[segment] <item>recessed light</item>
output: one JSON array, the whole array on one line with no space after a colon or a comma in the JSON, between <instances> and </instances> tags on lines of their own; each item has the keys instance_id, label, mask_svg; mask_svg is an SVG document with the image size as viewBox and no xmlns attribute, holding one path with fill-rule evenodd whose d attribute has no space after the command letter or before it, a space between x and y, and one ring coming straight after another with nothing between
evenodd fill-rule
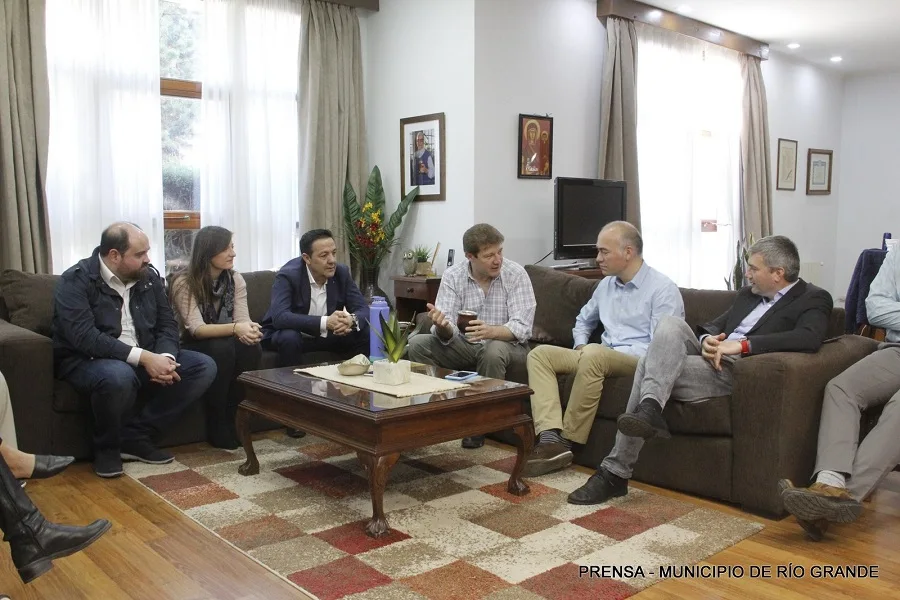
<instances>
[{"instance_id":1,"label":"recessed light","mask_svg":"<svg viewBox=\"0 0 900 600\"><path fill-rule=\"evenodd\" d=\"M683 14L688 14L693 11L692 10L690 6L686 5L680 5L676 10L678 13Z\"/></svg>"},{"instance_id":2,"label":"recessed light","mask_svg":"<svg viewBox=\"0 0 900 600\"><path fill-rule=\"evenodd\" d=\"M787 48L794 50L800 47L800 44L795 42L787 44Z\"/></svg>"},{"instance_id":3,"label":"recessed light","mask_svg":"<svg viewBox=\"0 0 900 600\"><path fill-rule=\"evenodd\" d=\"M830 59L831 62L833 62L837 63L842 61L842 57L840 56L832 56Z\"/></svg>"},{"instance_id":4,"label":"recessed light","mask_svg":"<svg viewBox=\"0 0 900 600\"><path fill-rule=\"evenodd\" d=\"M662 16L662 12L659 10L653 10L648 13L647 14L648 18L652 20L657 20Z\"/></svg>"}]
</instances>

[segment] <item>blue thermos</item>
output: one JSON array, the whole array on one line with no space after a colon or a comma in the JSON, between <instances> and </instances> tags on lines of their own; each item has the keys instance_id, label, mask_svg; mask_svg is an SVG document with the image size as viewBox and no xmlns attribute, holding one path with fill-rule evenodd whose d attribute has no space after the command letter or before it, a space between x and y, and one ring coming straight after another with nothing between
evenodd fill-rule
<instances>
[{"instance_id":1,"label":"blue thermos","mask_svg":"<svg viewBox=\"0 0 900 600\"><path fill-rule=\"evenodd\" d=\"M382 341L377 334L381 334L381 322L379 315L383 316L387 323L389 316L389 306L384 297L378 296L373 296L369 315L370 345L370 360L375 360L384 358L384 349Z\"/></svg>"},{"instance_id":2,"label":"blue thermos","mask_svg":"<svg viewBox=\"0 0 900 600\"><path fill-rule=\"evenodd\" d=\"M883 241L882 250L887 251L887 240L892 239L892 234L889 232L887 232L883 234Z\"/></svg>"}]
</instances>

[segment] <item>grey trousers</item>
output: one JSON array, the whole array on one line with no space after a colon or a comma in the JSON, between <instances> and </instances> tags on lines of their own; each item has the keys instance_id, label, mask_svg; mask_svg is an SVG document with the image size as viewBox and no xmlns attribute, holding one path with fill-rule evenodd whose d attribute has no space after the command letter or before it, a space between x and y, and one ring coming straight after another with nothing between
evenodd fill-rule
<instances>
[{"instance_id":1,"label":"grey trousers","mask_svg":"<svg viewBox=\"0 0 900 600\"><path fill-rule=\"evenodd\" d=\"M652 398L664 407L670 399L685 402L703 401L708 398L730 394L732 389L734 360L729 358L721 362L722 371L716 371L710 363L701 356L701 346L696 335L683 319L665 315L658 324L646 355L639 360L635 373L634 381L626 412L633 412L644 398ZM629 479L644 443L642 438L626 436L618 432L612 452L601 462L601 467L622 478Z\"/></svg>"},{"instance_id":2,"label":"grey trousers","mask_svg":"<svg viewBox=\"0 0 900 600\"><path fill-rule=\"evenodd\" d=\"M456 334L446 346L435 334L419 334L409 339L408 355L411 360L450 369L461 370L475 370L482 376L504 380L507 368L511 361L517 358L524 361L527 354L527 348L521 344L496 340L490 340L483 343L474 344L466 341L460 336Z\"/></svg>"},{"instance_id":3,"label":"grey trousers","mask_svg":"<svg viewBox=\"0 0 900 600\"><path fill-rule=\"evenodd\" d=\"M849 475L848 488L853 498L862 501L896 465L900 464L900 347L889 347L877 351L851 366L829 382L825 390L819 434L815 472L830 470ZM883 411L874 429L858 445L861 411L883 405Z\"/></svg>"}]
</instances>

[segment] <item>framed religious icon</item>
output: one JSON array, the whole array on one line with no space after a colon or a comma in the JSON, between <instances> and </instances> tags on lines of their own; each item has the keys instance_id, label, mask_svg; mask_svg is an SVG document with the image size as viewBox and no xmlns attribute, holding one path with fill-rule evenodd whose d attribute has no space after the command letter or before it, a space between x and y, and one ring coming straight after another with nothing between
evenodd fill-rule
<instances>
[{"instance_id":1,"label":"framed religious icon","mask_svg":"<svg viewBox=\"0 0 900 600\"><path fill-rule=\"evenodd\" d=\"M401 199L417 186L421 189L414 201L444 200L446 187L445 134L444 112L400 119L401 166Z\"/></svg>"},{"instance_id":2,"label":"framed religious icon","mask_svg":"<svg viewBox=\"0 0 900 600\"><path fill-rule=\"evenodd\" d=\"M518 133L518 144L517 177L528 179L552 179L552 161L553 121L552 117L546 116L519 114Z\"/></svg>"},{"instance_id":3,"label":"framed religious icon","mask_svg":"<svg viewBox=\"0 0 900 600\"><path fill-rule=\"evenodd\" d=\"M797 154L798 141L779 138L778 141L777 164L776 189L794 191L796 188L796 176Z\"/></svg>"},{"instance_id":4,"label":"framed religious icon","mask_svg":"<svg viewBox=\"0 0 900 600\"><path fill-rule=\"evenodd\" d=\"M807 172L807 178L806 195L829 195L831 192L831 188L833 161L833 150L815 149L808 149Z\"/></svg>"}]
</instances>

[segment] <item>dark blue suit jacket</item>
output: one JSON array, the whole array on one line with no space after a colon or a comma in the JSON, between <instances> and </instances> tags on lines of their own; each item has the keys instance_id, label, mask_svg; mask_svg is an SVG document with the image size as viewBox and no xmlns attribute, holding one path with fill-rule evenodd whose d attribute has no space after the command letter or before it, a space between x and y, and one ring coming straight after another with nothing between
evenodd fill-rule
<instances>
[{"instance_id":1,"label":"dark blue suit jacket","mask_svg":"<svg viewBox=\"0 0 900 600\"><path fill-rule=\"evenodd\" d=\"M272 289L270 306L261 324L264 334L264 339L268 339L278 330L288 329L302 332L315 337L319 337L321 316L309 316L311 292L307 267L301 256L285 264L277 273ZM362 294L352 278L348 266L338 264L334 275L326 283L326 314L331 315L334 311L344 309L356 315L361 329L366 328L368 324L368 307Z\"/></svg>"}]
</instances>

